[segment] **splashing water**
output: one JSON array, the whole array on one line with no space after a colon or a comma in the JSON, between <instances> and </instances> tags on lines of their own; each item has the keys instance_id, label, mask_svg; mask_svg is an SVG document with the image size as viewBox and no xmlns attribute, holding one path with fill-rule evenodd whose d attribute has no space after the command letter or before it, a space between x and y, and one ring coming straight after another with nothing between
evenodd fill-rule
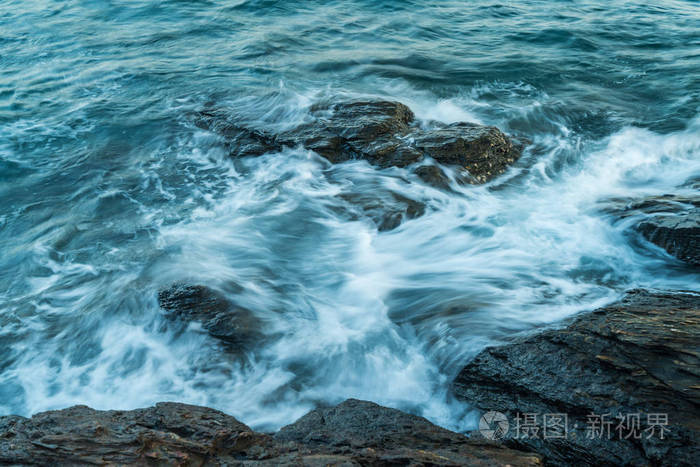
<instances>
[{"instance_id":1,"label":"splashing water","mask_svg":"<svg viewBox=\"0 0 700 467\"><path fill-rule=\"evenodd\" d=\"M33 1L0 7L8 32L0 44L5 63L0 79L0 343L0 414L29 414L79 403L99 408L134 408L169 399L217 407L258 429L276 429L317 405L355 397L419 413L451 429L468 429L475 422L468 406L452 399L448 387L456 372L484 346L555 323L570 315L610 302L630 287L697 289L698 273L640 239L603 209L612 198L697 193L692 181L700 178L699 84L689 72L699 61L684 44L698 15L688 2L672 2L664 9L630 2L623 13L602 15L597 1L564 8L552 19L547 3L516 7L480 2L479 8L446 1L442 7L400 2L358 3L357 15L337 17L346 4L252 2L195 4L135 2L69 2L50 13ZM504 175L485 186L452 185L448 192L431 188L403 168L378 169L358 160L334 166L312 152L296 149L249 159L229 160L218 136L195 128L189 117L211 100L253 127L278 131L310 118L307 109L319 99L388 98L407 103L421 120L472 121L495 125L532 141L522 159ZM185 327L164 319L156 293L175 282L205 284L252 311L261 319L266 339L244 355L232 356L194 322ZM426 214L381 233L352 199L369 196L386 201L392 192L426 205ZM657 63L658 47L668 47L675 61ZM483 32L464 42L464 35L478 27ZM41 19L43 29L26 29Z\"/></svg>"}]
</instances>

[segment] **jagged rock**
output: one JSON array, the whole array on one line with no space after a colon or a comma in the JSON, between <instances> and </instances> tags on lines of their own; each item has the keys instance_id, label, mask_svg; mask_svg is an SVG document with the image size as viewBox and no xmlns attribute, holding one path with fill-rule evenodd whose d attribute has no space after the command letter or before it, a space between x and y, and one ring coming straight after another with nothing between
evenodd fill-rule
<instances>
[{"instance_id":1,"label":"jagged rock","mask_svg":"<svg viewBox=\"0 0 700 467\"><path fill-rule=\"evenodd\" d=\"M248 444L264 442L264 435L257 434L234 418L213 409L174 403L161 403L152 408L127 411L97 411L85 406L77 406L62 410L40 413L29 419L21 417L0 417L0 464L45 465L104 465L108 464L177 465L203 465L213 456L232 457L245 454Z\"/></svg>"},{"instance_id":2,"label":"jagged rock","mask_svg":"<svg viewBox=\"0 0 700 467\"><path fill-rule=\"evenodd\" d=\"M234 418L213 409L175 403L161 403L151 408L128 411L99 411L83 406L38 414L29 419L15 416L0 417L0 464L25 465L170 465L190 466L211 465L415 465L540 465L540 456L484 442L470 440L464 436L438 427L423 419L367 402L350 400L336 407L314 411L272 436L255 432Z\"/></svg>"},{"instance_id":3,"label":"jagged rock","mask_svg":"<svg viewBox=\"0 0 700 467\"><path fill-rule=\"evenodd\" d=\"M539 465L540 457L524 452L508 450L496 444L470 440L462 434L455 433L435 425L423 418L365 401L350 399L334 407L316 409L303 417L293 424L282 428L275 436L276 441L286 442L292 441L327 454L360 453L360 464L376 464L379 459L383 465L506 465Z\"/></svg>"},{"instance_id":4,"label":"jagged rock","mask_svg":"<svg viewBox=\"0 0 700 467\"><path fill-rule=\"evenodd\" d=\"M612 205L605 209L621 218L635 217L639 219L633 226L639 232L649 241L664 249L670 254L690 264L700 265L700 197L693 197L670 195L666 195L634 200L614 200Z\"/></svg>"},{"instance_id":5,"label":"jagged rock","mask_svg":"<svg viewBox=\"0 0 700 467\"><path fill-rule=\"evenodd\" d=\"M469 123L455 123L424 132L418 132L415 141L416 148L443 164L465 168L476 183L484 183L501 174L520 156L520 150L498 128Z\"/></svg>"},{"instance_id":6,"label":"jagged rock","mask_svg":"<svg viewBox=\"0 0 700 467\"><path fill-rule=\"evenodd\" d=\"M354 101L314 106L311 110L314 120L277 135L271 136L239 126L228 121L220 111L207 111L200 113L197 123L200 127L207 128L222 135L229 145L233 156L259 155L263 152L279 149L284 146L301 146L314 151L334 163L355 159L363 159L381 167L403 167L416 163L428 156L446 165L451 165L467 171L473 183L484 183L502 173L520 157L521 147L515 144L497 128L470 123L457 123L448 125L432 122L426 129L417 125L413 112L402 103L390 101L375 100L371 101Z\"/></svg>"},{"instance_id":7,"label":"jagged rock","mask_svg":"<svg viewBox=\"0 0 700 467\"><path fill-rule=\"evenodd\" d=\"M294 146L300 145L312 150L334 163L355 159L364 159L381 167L396 166L404 167L421 159L421 154L402 139L409 131L409 124L414 121L414 113L402 103L387 101L356 101L328 106L315 106L312 110L315 121L298 127L280 135L278 139L286 145Z\"/></svg>"},{"instance_id":8,"label":"jagged rock","mask_svg":"<svg viewBox=\"0 0 700 467\"><path fill-rule=\"evenodd\" d=\"M222 109L210 109L200 112L195 121L197 126L210 130L222 136L232 157L258 156L266 153L279 151L285 147L302 147L312 150L335 164L358 158L380 167L408 167L430 157L442 164L455 167L458 171L457 178L460 182L484 183L501 174L520 157L522 146L515 144L497 128L470 123L458 123L447 125L432 121L425 127L419 126L412 111L400 102L378 100L358 101L316 104L310 111L313 120L275 135L251 129L230 120L230 116ZM370 217L381 230L390 230L399 225L402 219L413 218L425 208L415 208L413 203L407 203L408 211L397 211L391 208L381 213L381 206L369 207ZM441 189L449 189L449 179L440 167L432 165L423 165L413 170L426 183Z\"/></svg>"},{"instance_id":9,"label":"jagged rock","mask_svg":"<svg viewBox=\"0 0 700 467\"><path fill-rule=\"evenodd\" d=\"M187 323L192 322L199 322L202 326L211 336L221 340L236 349L245 348L263 339L262 324L260 320L252 311L232 303L221 293L202 285L175 284L168 288L160 291L158 295L159 304L166 312L166 317Z\"/></svg>"},{"instance_id":10,"label":"jagged rock","mask_svg":"<svg viewBox=\"0 0 700 467\"><path fill-rule=\"evenodd\" d=\"M565 329L549 330L528 338L520 338L509 344L484 350L460 372L454 383L455 395L485 411L499 411L510 417L511 428L506 437L507 446L529 449L544 455L547 463L561 465L697 465L700 455L700 294L631 291L622 301L577 318ZM517 414L568 414L568 436L564 439L543 439L543 431L538 437L526 438L512 428ZM607 415L612 422L612 440L605 434L599 437L592 430L597 418L589 418L590 414ZM668 414L668 430L660 440L659 427L653 428L649 414ZM616 430L621 420L615 417L639 413L640 430L633 430L634 420L625 421L621 428L622 436ZM541 428L543 422L541 418L537 422Z\"/></svg>"}]
</instances>

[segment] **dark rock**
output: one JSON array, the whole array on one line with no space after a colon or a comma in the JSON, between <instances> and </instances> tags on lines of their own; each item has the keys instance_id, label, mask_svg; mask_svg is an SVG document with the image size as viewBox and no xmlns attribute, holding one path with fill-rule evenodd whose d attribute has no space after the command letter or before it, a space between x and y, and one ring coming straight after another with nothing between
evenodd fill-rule
<instances>
[{"instance_id":1,"label":"dark rock","mask_svg":"<svg viewBox=\"0 0 700 467\"><path fill-rule=\"evenodd\" d=\"M638 224L637 228L646 239L664 249L670 254L690 264L700 265L700 210L696 209L691 212L679 215L656 215Z\"/></svg>"},{"instance_id":2,"label":"dark rock","mask_svg":"<svg viewBox=\"0 0 700 467\"><path fill-rule=\"evenodd\" d=\"M275 152L282 149L282 145L276 142L275 137L260 131L250 129L236 123L228 121L225 114L215 111L203 111L199 113L195 123L198 127L217 133L223 137L230 155L234 157L251 156L259 156L271 152Z\"/></svg>"},{"instance_id":3,"label":"dark rock","mask_svg":"<svg viewBox=\"0 0 700 467\"><path fill-rule=\"evenodd\" d=\"M428 185L445 190L449 189L450 181L448 177L443 170L436 166L432 165L419 166L414 171L415 174Z\"/></svg>"},{"instance_id":4,"label":"dark rock","mask_svg":"<svg viewBox=\"0 0 700 467\"><path fill-rule=\"evenodd\" d=\"M174 403L161 403L151 408L128 411L98 411L82 406L38 414L29 419L13 416L0 418L0 464L47 465L288 465L540 465L540 456L485 442L475 441L431 424L427 420L363 401L349 400L333 408L316 410L279 432L275 437L255 432L234 418L213 409Z\"/></svg>"},{"instance_id":5,"label":"dark rock","mask_svg":"<svg viewBox=\"0 0 700 467\"><path fill-rule=\"evenodd\" d=\"M426 206L422 203L393 192L374 192L372 193L351 193L338 195L343 199L349 202L351 206L359 208L363 216L367 216L377 227L379 232L392 230L399 226L404 220L413 219L422 216L425 212Z\"/></svg>"},{"instance_id":6,"label":"dark rock","mask_svg":"<svg viewBox=\"0 0 700 467\"><path fill-rule=\"evenodd\" d=\"M275 436L276 440L282 442L292 441L329 454L359 453L359 464L426 465L539 465L539 458L528 453L504 449L496 444L470 440L462 434L455 433L435 425L423 418L365 401L350 399L334 407L316 409L292 424L282 428Z\"/></svg>"},{"instance_id":7,"label":"dark rock","mask_svg":"<svg viewBox=\"0 0 700 467\"><path fill-rule=\"evenodd\" d=\"M311 110L314 121L304 124L273 137L229 122L220 111L207 111L200 113L197 122L199 126L221 134L229 144L232 156L259 155L265 152L278 150L282 146L300 146L314 151L334 163L355 159L362 159L381 167L405 167L420 161L427 156L447 165L451 165L468 172L473 183L484 183L502 173L520 157L521 147L515 144L497 128L470 123L458 123L446 125L433 122L428 129L417 126L413 112L406 106L397 102L376 100L372 101L355 101L315 106Z\"/></svg>"},{"instance_id":8,"label":"dark rock","mask_svg":"<svg viewBox=\"0 0 700 467\"><path fill-rule=\"evenodd\" d=\"M234 304L227 300L224 295L205 286L195 285L176 284L159 292L158 299L160 306L167 312L166 317L184 322L199 322L210 335L221 340L237 349L245 348L263 339L262 324L260 320L252 311Z\"/></svg>"},{"instance_id":9,"label":"dark rock","mask_svg":"<svg viewBox=\"0 0 700 467\"><path fill-rule=\"evenodd\" d=\"M382 167L411 165L423 156L402 139L409 131L409 124L413 122L414 116L411 110L401 103L386 101L356 101L327 106L317 106L312 109L312 115L317 118L314 122L303 125L279 136L279 140L290 146L300 145L317 153L334 163L355 159L364 159Z\"/></svg>"},{"instance_id":10,"label":"dark rock","mask_svg":"<svg viewBox=\"0 0 700 467\"><path fill-rule=\"evenodd\" d=\"M166 465L202 465L214 457L233 458L246 455L247 439L255 439L254 443L265 443L264 435L257 434L234 418L213 409L174 403L161 403L152 408L127 411L99 411L83 406L77 406L58 411L51 411L38 414L29 419L18 417L0 417L0 464L45 465L113 465L117 464Z\"/></svg>"},{"instance_id":11,"label":"dark rock","mask_svg":"<svg viewBox=\"0 0 700 467\"><path fill-rule=\"evenodd\" d=\"M466 169L476 183L485 183L503 172L520 157L520 148L516 146L498 128L469 123L456 123L435 129L417 133L415 140L416 147L421 151L441 163L447 165L451 165Z\"/></svg>"},{"instance_id":12,"label":"dark rock","mask_svg":"<svg viewBox=\"0 0 700 467\"><path fill-rule=\"evenodd\" d=\"M616 200L606 210L622 218L635 217L639 219L633 226L639 232L649 241L664 249L670 254L690 264L700 265L700 197L689 197L670 195L650 197L639 200Z\"/></svg>"},{"instance_id":13,"label":"dark rock","mask_svg":"<svg viewBox=\"0 0 700 467\"><path fill-rule=\"evenodd\" d=\"M547 463L562 465L697 465L700 456L700 295L693 293L657 293L638 290L629 293L622 301L575 319L566 329L546 331L532 337L519 339L507 345L485 349L460 372L454 383L455 395L483 410L503 412L509 416L512 426L516 414L568 414L568 436L564 439L526 438L510 429L505 443L512 447L530 449L544 455ZM613 421L610 438L605 434L599 437L589 430L594 419L588 418L590 414L605 415ZM664 439L660 439L659 426L651 437L649 414L665 414L669 417ZM621 420L615 417L641 413L639 430L630 429L634 421L626 421L622 435L615 431Z\"/></svg>"},{"instance_id":14,"label":"dark rock","mask_svg":"<svg viewBox=\"0 0 700 467\"><path fill-rule=\"evenodd\" d=\"M515 144L497 128L470 123L457 123L448 125L432 122L426 127L419 127L411 110L400 102L374 100L344 102L333 104L319 104L311 108L312 121L275 135L249 129L229 120L223 110L206 110L197 115L196 124L221 135L226 142L232 157L255 156L289 147L301 147L312 150L333 163L359 159L383 168L410 166L430 157L442 164L455 167L458 172L455 178L461 183L484 183L501 174L520 157L522 146ZM424 212L424 207L418 207L415 202L405 203L407 210L396 210L396 203L389 203L385 209L381 200L359 205L382 231L391 230L404 220L419 216ZM449 189L450 180L440 167L433 165L424 165L413 170L424 182L441 189Z\"/></svg>"}]
</instances>

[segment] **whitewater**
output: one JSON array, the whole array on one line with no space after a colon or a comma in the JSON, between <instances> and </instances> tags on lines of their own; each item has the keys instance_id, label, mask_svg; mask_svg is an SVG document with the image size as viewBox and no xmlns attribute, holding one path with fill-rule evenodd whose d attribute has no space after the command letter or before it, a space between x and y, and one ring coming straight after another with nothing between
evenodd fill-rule
<instances>
[{"instance_id":1,"label":"whitewater","mask_svg":"<svg viewBox=\"0 0 700 467\"><path fill-rule=\"evenodd\" d=\"M700 181L700 8L691 1L670 1L656 7L640 2L532 2L459 2L89 1L9 1L0 6L0 414L26 415L82 403L97 409L130 409L168 400L217 407L259 430L275 430L320 405L358 398L409 411L456 431L475 427L472 407L451 397L450 383L459 370L484 347L560 323L566 318L614 301L630 288L698 290L699 273L629 229L638 218L618 219L607 209L615 200L667 194L696 195ZM470 121L494 126L529 141L520 160L503 175L482 186L463 185L453 176L449 189L431 187L405 168L376 168L361 160L334 164L301 147L252 158L231 158L220 135L196 127L192 116L213 103L252 128L276 132L310 120L314 102L355 99L392 99L408 105L421 123ZM157 293L175 283L202 284L219 291L260 318L266 338L244 353L233 355L196 323L180 324L165 319ZM392 192L425 205L425 214L381 232L351 199L372 197L391 207Z\"/></svg>"}]
</instances>

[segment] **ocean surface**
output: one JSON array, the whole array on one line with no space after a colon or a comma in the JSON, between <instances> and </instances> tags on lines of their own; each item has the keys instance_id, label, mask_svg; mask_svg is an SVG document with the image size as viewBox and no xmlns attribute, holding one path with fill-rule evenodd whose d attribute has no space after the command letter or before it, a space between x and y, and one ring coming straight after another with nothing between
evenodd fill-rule
<instances>
[{"instance_id":1,"label":"ocean surface","mask_svg":"<svg viewBox=\"0 0 700 467\"><path fill-rule=\"evenodd\" d=\"M442 1L4 0L0 5L0 414L26 415L81 403L100 409L131 409L167 400L212 406L231 414L257 429L274 430L317 406L355 397L410 411L454 430L473 428L475 413L450 395L450 382L462 366L485 346L558 323L566 317L611 302L633 287L699 289L700 275L628 229L635 219L620 220L604 211L612 198L697 193L700 163L700 4L696 1ZM378 169L360 160L334 165L301 148L232 162L219 135L195 127L193 115L212 103L252 128L276 131L310 119L309 108L316 100L393 99L409 105L420 120L471 121L492 125L533 142L510 171L485 186L453 186L452 193L427 186L407 169ZM195 323L188 326L166 319L157 302L158 291L176 282L209 285L258 315L268 338L243 355L233 355ZM391 191L426 204L426 214L382 233L348 200L355 196L386 198Z\"/></svg>"}]
</instances>

